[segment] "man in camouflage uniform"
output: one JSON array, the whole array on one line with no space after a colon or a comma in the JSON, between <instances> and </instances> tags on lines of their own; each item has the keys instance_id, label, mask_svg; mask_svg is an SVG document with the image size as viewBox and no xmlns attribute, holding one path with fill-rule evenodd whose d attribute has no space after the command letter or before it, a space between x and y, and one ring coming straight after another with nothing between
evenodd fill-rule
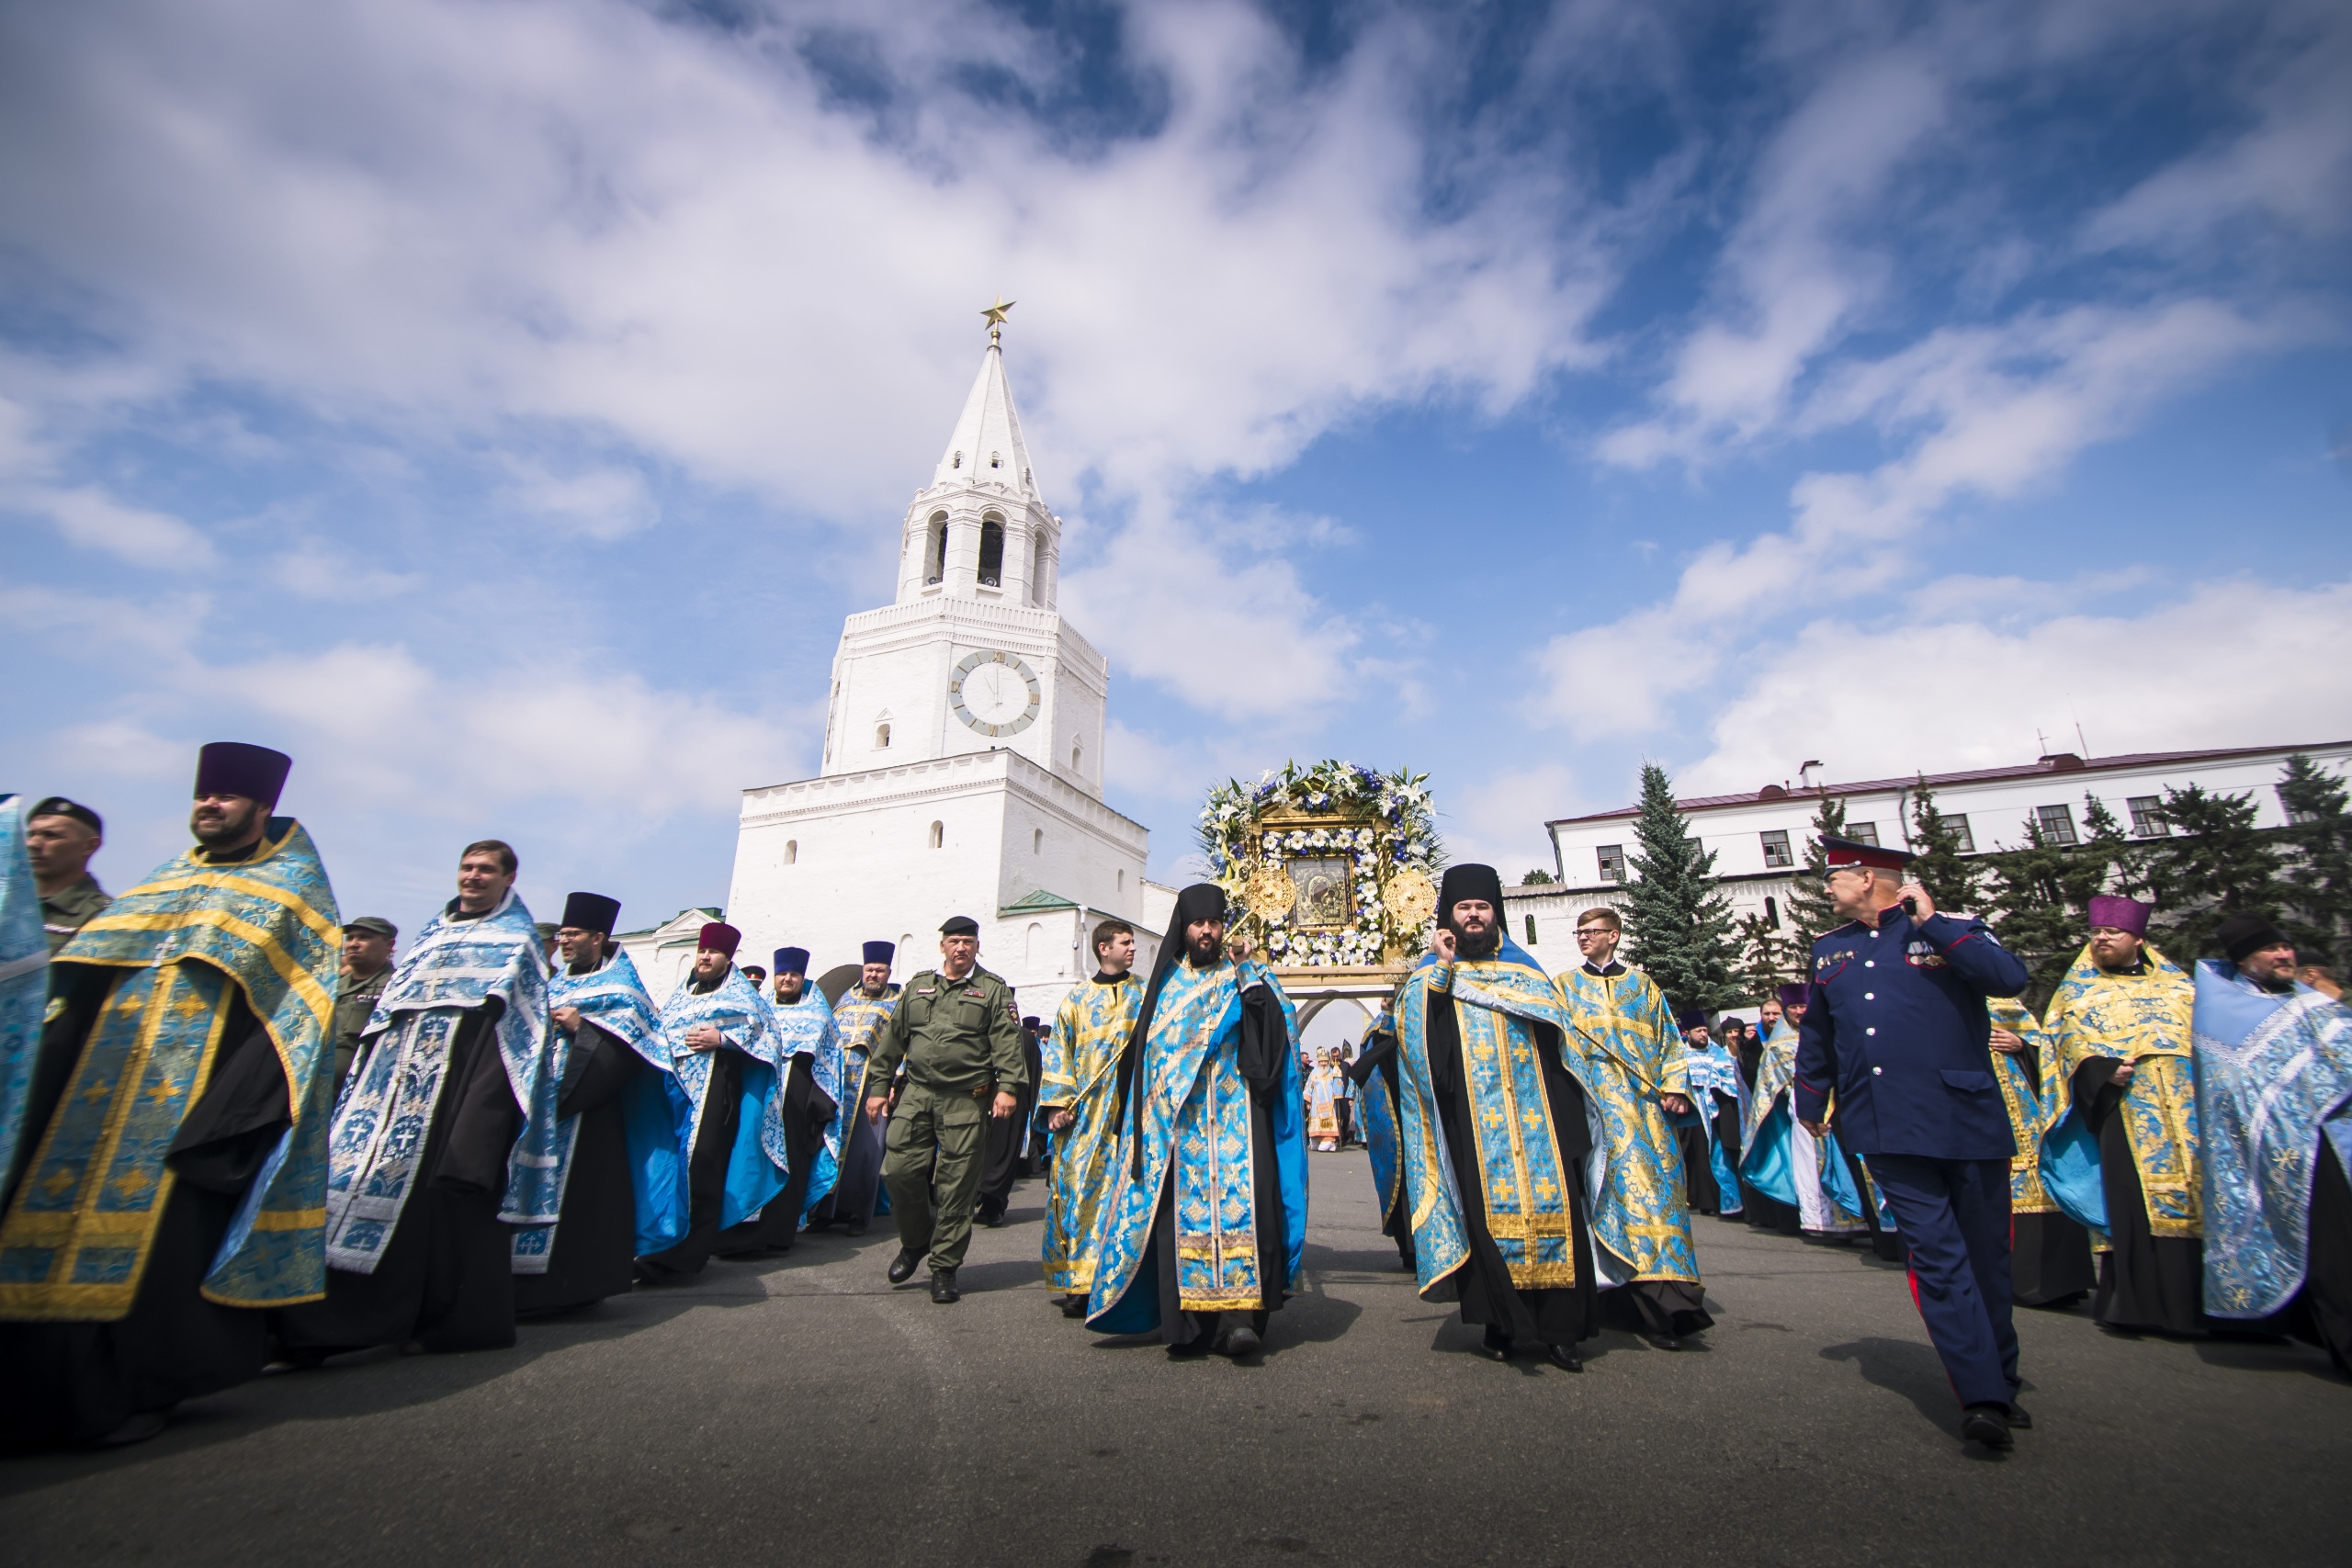
<instances>
[{"instance_id":1,"label":"man in camouflage uniform","mask_svg":"<svg viewBox=\"0 0 2352 1568\"><path fill-rule=\"evenodd\" d=\"M888 1088L903 1061L907 1079L888 1125L883 1170L902 1246L888 1274L893 1284L905 1282L928 1250L932 1301L945 1305L960 1298L955 1277L968 1247L981 1166L984 1121L1015 1115L1028 1077L1024 1043L1010 985L977 965L978 922L959 915L942 924L942 964L908 981L888 1025L876 1036L868 1070L865 1114L877 1122L888 1104Z\"/></svg>"},{"instance_id":2,"label":"man in camouflage uniform","mask_svg":"<svg viewBox=\"0 0 2352 1568\"><path fill-rule=\"evenodd\" d=\"M362 916L343 926L344 938L339 985L333 1021L334 1086L338 1096L377 1000L393 973L392 953L398 928L382 917Z\"/></svg>"},{"instance_id":3,"label":"man in camouflage uniform","mask_svg":"<svg viewBox=\"0 0 2352 1568\"><path fill-rule=\"evenodd\" d=\"M36 804L27 817L26 846L33 868L50 953L56 953L92 919L112 901L87 870L88 862L102 845L102 820L94 810L63 797L52 795Z\"/></svg>"}]
</instances>

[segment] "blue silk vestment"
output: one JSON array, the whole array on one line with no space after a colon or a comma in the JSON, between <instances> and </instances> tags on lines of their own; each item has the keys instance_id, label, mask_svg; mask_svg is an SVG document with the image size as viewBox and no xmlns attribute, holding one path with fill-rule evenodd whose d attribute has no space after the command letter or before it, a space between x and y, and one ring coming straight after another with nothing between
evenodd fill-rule
<instances>
[{"instance_id":1,"label":"blue silk vestment","mask_svg":"<svg viewBox=\"0 0 2352 1568\"><path fill-rule=\"evenodd\" d=\"M2097 1246L2105 1250L2109 1219L2098 1174L2098 1140L2084 1111L2071 1103L2073 1079L2086 1061L2100 1056L2136 1064L2134 1074L2117 1107L2131 1147L2151 1233L2157 1238L2198 1239L2202 1234L2199 1122L2191 1035L2195 989L2189 978L2152 946L2144 947L2145 970L2135 976L2101 970L2086 945L2062 982L2044 1016L2056 1061L2052 1111L2037 1168L2050 1195L2073 1217L2098 1232Z\"/></svg>"},{"instance_id":2,"label":"blue silk vestment","mask_svg":"<svg viewBox=\"0 0 2352 1568\"><path fill-rule=\"evenodd\" d=\"M2286 1306L2304 1282L2309 1260L2312 1192L2316 1161L2334 1157L2352 1178L2352 1009L2300 983L2288 996L2267 992L2238 976L2234 965L2207 959L2196 966L2193 1018L2198 1104L2203 1135L2204 1306L2213 1317L2259 1319Z\"/></svg>"},{"instance_id":3,"label":"blue silk vestment","mask_svg":"<svg viewBox=\"0 0 2352 1568\"><path fill-rule=\"evenodd\" d=\"M2064 1100L2052 1038L2020 998L1989 998L1986 1004L1992 1025L2019 1036L2037 1066L2031 1076L2016 1057L2002 1052L1992 1053L1993 1070L2007 1109L2018 1150L2011 1159L2011 1214L2062 1213L2045 1190L2040 1173L2042 1135L2052 1118L2052 1108Z\"/></svg>"},{"instance_id":4,"label":"blue silk vestment","mask_svg":"<svg viewBox=\"0 0 2352 1568\"><path fill-rule=\"evenodd\" d=\"M1828 1224L1821 1228L1831 1234L1851 1234L1868 1229L1861 1208L1862 1200L1833 1132L1815 1140L1793 1124L1792 1097L1799 1032L1783 1018L1764 1042L1756 1080L1747 1101L1739 1175L1760 1192L1804 1213L1809 1212L1799 1192L1801 1180L1820 1196ZM1806 1160L1803 1147L1807 1141L1813 1145L1812 1157Z\"/></svg>"},{"instance_id":5,"label":"blue silk vestment","mask_svg":"<svg viewBox=\"0 0 2352 1568\"><path fill-rule=\"evenodd\" d=\"M705 993L695 990L691 970L661 1010L661 1037L673 1070L667 1083L675 1114L676 1138L689 1163L703 1125L703 1111L712 1076L709 1055L686 1045L685 1035L696 1024L709 1022L746 1058L740 1078L740 1115L728 1165L719 1225L724 1229L758 1215L786 1185L789 1159L782 1117L775 1010L738 967L731 966L721 984Z\"/></svg>"},{"instance_id":6,"label":"blue silk vestment","mask_svg":"<svg viewBox=\"0 0 2352 1568\"><path fill-rule=\"evenodd\" d=\"M317 1299L325 1292L322 1236L331 1068L324 1068L341 937L336 904L311 840L292 818L271 818L254 857L213 866L197 850L165 863L87 923L51 963L123 970L87 1035L50 1125L24 1133L40 1140L0 1230L0 1317L22 1320L118 1321L130 1311L175 1179L164 1156L208 1079L238 994L266 1032L283 1074L292 1123L249 1188L200 1287L205 1299L232 1307L277 1307Z\"/></svg>"},{"instance_id":7,"label":"blue silk vestment","mask_svg":"<svg viewBox=\"0 0 2352 1568\"><path fill-rule=\"evenodd\" d=\"M832 1008L816 984L805 983L800 999L792 1003L770 1000L776 1031L776 1058L780 1073L788 1073L795 1055L810 1056L814 1087L835 1106L815 1154L800 1219L831 1194L840 1171L844 1110L842 1051Z\"/></svg>"},{"instance_id":8,"label":"blue silk vestment","mask_svg":"<svg viewBox=\"0 0 2352 1568\"><path fill-rule=\"evenodd\" d=\"M842 1112L839 1124L842 1173L836 1184L835 1216L859 1225L865 1222L869 1209L887 1213L887 1195L880 1190L879 1173L883 1153L881 1128L864 1118L864 1104L868 1098L887 1095L889 1085L869 1085L867 1069L873 1043L896 1009L901 987L891 981L879 998L868 998L860 987L852 987L834 1006L835 1028L842 1048Z\"/></svg>"},{"instance_id":9,"label":"blue silk vestment","mask_svg":"<svg viewBox=\"0 0 2352 1568\"><path fill-rule=\"evenodd\" d=\"M372 1275L411 1195L457 1037L465 1016L495 997L502 1005L491 1033L524 1123L508 1159L508 1183L498 1218L509 1225L550 1227L559 1216L570 1151L557 1111L561 1076L548 1020L548 962L528 909L510 887L495 908L476 919L458 919L440 912L425 923L379 998L334 1114L326 1205L328 1262L347 1272ZM517 1246L517 1264L535 1256L544 1269L545 1249Z\"/></svg>"},{"instance_id":10,"label":"blue silk vestment","mask_svg":"<svg viewBox=\"0 0 2352 1568\"><path fill-rule=\"evenodd\" d=\"M1570 1182L1583 1179L1588 1193L1607 1190L1609 1140L1584 1054L1558 988L1526 953L1506 938L1495 959L1430 964L1409 973L1395 1002L1400 1077L1400 1146L1404 1194L1410 1218L1418 1292L1429 1301L1454 1299L1456 1272L1470 1260L1471 1245L1430 1067L1428 1032L1431 1008L1453 1006L1460 1038L1462 1084L1475 1122L1487 1226L1516 1290L1566 1288L1579 1282ZM1584 1088L1591 1150L1582 1173L1570 1170L1561 1156L1533 1026L1542 1024L1559 1031L1564 1067Z\"/></svg>"},{"instance_id":11,"label":"blue silk vestment","mask_svg":"<svg viewBox=\"0 0 2352 1568\"><path fill-rule=\"evenodd\" d=\"M1555 978L1576 1032L1570 1042L1585 1054L1588 1099L1600 1110L1606 1144L1606 1182L1591 1193L1590 1224L1601 1250L1594 1258L1604 1287L1639 1279L1699 1282L1680 1145L1659 1098L1664 1094L1690 1094L1681 1038L1665 998L1647 975L1629 966L1613 977L1578 968Z\"/></svg>"},{"instance_id":12,"label":"blue silk vestment","mask_svg":"<svg viewBox=\"0 0 2352 1568\"><path fill-rule=\"evenodd\" d=\"M1111 1163L1118 1152L1117 1062L1139 1010L1145 982L1131 973L1108 985L1091 980L1073 988L1065 998L1042 1045L1042 1073L1037 1104L1069 1110L1074 1118L1071 1126L1053 1134L1051 1180L1041 1251L1046 1280L1051 1289L1091 1295L1095 1271L1093 1244Z\"/></svg>"},{"instance_id":13,"label":"blue silk vestment","mask_svg":"<svg viewBox=\"0 0 2352 1568\"><path fill-rule=\"evenodd\" d=\"M1384 1234L1409 1238L1409 1225L1396 1224L1398 1206L1403 1194L1403 1179L1398 1099L1392 1087L1397 1082L1395 1052L1396 1023L1393 998L1366 1034L1362 1050L1369 1055L1377 1047L1387 1049L1387 1057L1358 1080L1356 1122L1365 1144Z\"/></svg>"},{"instance_id":14,"label":"blue silk vestment","mask_svg":"<svg viewBox=\"0 0 2352 1568\"><path fill-rule=\"evenodd\" d=\"M1706 1137L1710 1168L1718 1190L1721 1214L1726 1218L1743 1213L1744 1206L1734 1157L1716 1134L1717 1111L1713 1096L1719 1093L1730 1099L1737 1109L1736 1119L1744 1123L1748 1092L1736 1059L1726 1045L1713 1040L1703 1052L1684 1047L1683 1068L1698 1123Z\"/></svg>"},{"instance_id":15,"label":"blue silk vestment","mask_svg":"<svg viewBox=\"0 0 2352 1568\"><path fill-rule=\"evenodd\" d=\"M643 1256L671 1246L686 1233L689 1219L685 1167L665 1081L674 1074L669 1053L661 1042L659 1015L628 953L617 950L602 967L582 976L560 965L548 983L548 1009L571 1007L661 1073L661 1079L634 1076L621 1093L621 1112L635 1204L635 1255ZM517 1232L518 1272L543 1272L556 1227L537 1227ZM567 1176L579 1118L566 1118L562 1125ZM523 1266L518 1250L527 1242L538 1248L539 1265L535 1269Z\"/></svg>"},{"instance_id":16,"label":"blue silk vestment","mask_svg":"<svg viewBox=\"0 0 2352 1568\"><path fill-rule=\"evenodd\" d=\"M1131 1136L1140 1141L1140 1172L1124 1138L1112 1162L1095 1238L1095 1276L1089 1302L1088 1325L1100 1332L1136 1335L1162 1328L1158 1282L1147 1269L1162 1190L1173 1189L1178 1310L1206 1313L1268 1308L1302 1285L1307 1184L1294 1009L1271 972L1254 959L1196 970L1180 960L1166 976L1136 1067L1139 1118ZM1244 989L1263 985L1280 1006L1286 1039L1276 1043L1268 1115L1271 1148L1258 1145L1251 1126L1252 1093L1239 1064ZM1281 1280L1261 1278L1260 1215L1256 1160L1273 1158L1282 1198Z\"/></svg>"},{"instance_id":17,"label":"blue silk vestment","mask_svg":"<svg viewBox=\"0 0 2352 1568\"><path fill-rule=\"evenodd\" d=\"M47 993L49 952L38 887L27 851L23 796L12 795L0 800L0 1174L11 1169L25 1115L34 1058L39 1045Z\"/></svg>"}]
</instances>

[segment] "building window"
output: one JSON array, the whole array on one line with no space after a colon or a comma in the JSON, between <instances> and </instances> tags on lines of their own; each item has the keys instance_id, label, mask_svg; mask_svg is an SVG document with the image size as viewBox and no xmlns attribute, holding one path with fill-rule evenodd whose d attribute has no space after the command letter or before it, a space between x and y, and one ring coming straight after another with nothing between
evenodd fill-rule
<instances>
[{"instance_id":1,"label":"building window","mask_svg":"<svg viewBox=\"0 0 2352 1568\"><path fill-rule=\"evenodd\" d=\"M1849 821L1847 825L1844 836L1852 841L1876 847L1880 842L1875 823L1871 821L1856 822Z\"/></svg>"},{"instance_id":2,"label":"building window","mask_svg":"<svg viewBox=\"0 0 2352 1568\"><path fill-rule=\"evenodd\" d=\"M2163 810L2162 796L2128 797L2127 806L2132 823L2132 830L2134 837L2147 838L2169 836L2169 825Z\"/></svg>"},{"instance_id":3,"label":"building window","mask_svg":"<svg viewBox=\"0 0 2352 1568\"><path fill-rule=\"evenodd\" d=\"M1600 880L1623 883L1626 880L1624 853L1622 845L1606 845L1598 847L1597 853Z\"/></svg>"},{"instance_id":4,"label":"building window","mask_svg":"<svg viewBox=\"0 0 2352 1568\"><path fill-rule=\"evenodd\" d=\"M960 470L963 454L959 451L953 453L951 470Z\"/></svg>"},{"instance_id":5,"label":"building window","mask_svg":"<svg viewBox=\"0 0 2352 1568\"><path fill-rule=\"evenodd\" d=\"M1941 823L1953 836L1953 851L1962 853L1974 853L1975 848L1968 818L1964 815L1939 815Z\"/></svg>"},{"instance_id":6,"label":"building window","mask_svg":"<svg viewBox=\"0 0 2352 1568\"><path fill-rule=\"evenodd\" d=\"M1001 469L1002 466L1001 454L991 452L989 459L989 466L992 470Z\"/></svg>"},{"instance_id":7,"label":"building window","mask_svg":"<svg viewBox=\"0 0 2352 1568\"><path fill-rule=\"evenodd\" d=\"M933 849L941 849L944 845L944 824L938 820L934 820L930 824L929 834L929 846Z\"/></svg>"},{"instance_id":8,"label":"building window","mask_svg":"<svg viewBox=\"0 0 2352 1568\"><path fill-rule=\"evenodd\" d=\"M982 521L978 580L982 586L1001 587L1004 540L1004 531L1002 522L992 514Z\"/></svg>"},{"instance_id":9,"label":"building window","mask_svg":"<svg viewBox=\"0 0 2352 1568\"><path fill-rule=\"evenodd\" d=\"M1041 531L1033 540L1032 562L1029 579L1029 600L1032 605L1042 606L1045 602L1044 578L1046 571L1046 548L1045 537Z\"/></svg>"},{"instance_id":10,"label":"building window","mask_svg":"<svg viewBox=\"0 0 2352 1568\"><path fill-rule=\"evenodd\" d=\"M1791 867L1793 863L1788 831L1776 829L1763 831L1760 835L1765 866L1769 869Z\"/></svg>"},{"instance_id":11,"label":"building window","mask_svg":"<svg viewBox=\"0 0 2352 1568\"><path fill-rule=\"evenodd\" d=\"M1768 895L1764 899L1764 913L1768 929L1778 930L1781 924L1776 900L1772 896Z\"/></svg>"},{"instance_id":12,"label":"building window","mask_svg":"<svg viewBox=\"0 0 2352 1568\"><path fill-rule=\"evenodd\" d=\"M1532 947L1537 943L1536 919L1532 913L1524 917L1525 942Z\"/></svg>"},{"instance_id":13,"label":"building window","mask_svg":"<svg viewBox=\"0 0 2352 1568\"><path fill-rule=\"evenodd\" d=\"M1042 853L1043 833L1042 829L1033 829L1033 855Z\"/></svg>"},{"instance_id":14,"label":"building window","mask_svg":"<svg viewBox=\"0 0 2352 1568\"><path fill-rule=\"evenodd\" d=\"M2043 844L2056 846L2073 846L2078 841L2069 806L2064 804L2035 807L2035 818Z\"/></svg>"},{"instance_id":15,"label":"building window","mask_svg":"<svg viewBox=\"0 0 2352 1568\"><path fill-rule=\"evenodd\" d=\"M1125 875L1124 869L1117 871L1117 890L1124 894L1125 883Z\"/></svg>"},{"instance_id":16,"label":"building window","mask_svg":"<svg viewBox=\"0 0 2352 1568\"><path fill-rule=\"evenodd\" d=\"M1074 741L1070 758L1070 766L1073 773L1081 773L1082 743Z\"/></svg>"},{"instance_id":17,"label":"building window","mask_svg":"<svg viewBox=\"0 0 2352 1568\"><path fill-rule=\"evenodd\" d=\"M891 733L891 725L886 722L876 725L874 746L876 750L887 749L890 746Z\"/></svg>"},{"instance_id":18,"label":"building window","mask_svg":"<svg viewBox=\"0 0 2352 1568\"><path fill-rule=\"evenodd\" d=\"M947 518L945 513L936 513L930 520L926 548L925 581L927 585L939 583L943 581L947 533Z\"/></svg>"},{"instance_id":19,"label":"building window","mask_svg":"<svg viewBox=\"0 0 2352 1568\"><path fill-rule=\"evenodd\" d=\"M787 840L785 850L784 862L785 865L792 865L797 863L797 844L796 840Z\"/></svg>"}]
</instances>

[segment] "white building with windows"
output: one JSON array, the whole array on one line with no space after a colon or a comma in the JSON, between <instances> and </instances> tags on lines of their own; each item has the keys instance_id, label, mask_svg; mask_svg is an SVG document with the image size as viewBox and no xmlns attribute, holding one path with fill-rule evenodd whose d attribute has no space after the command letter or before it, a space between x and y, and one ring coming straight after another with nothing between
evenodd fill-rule
<instances>
[{"instance_id":1,"label":"white building with windows","mask_svg":"<svg viewBox=\"0 0 2352 1568\"><path fill-rule=\"evenodd\" d=\"M894 603L847 617L832 667L821 773L817 777L744 790L727 919L745 932L744 961L765 964L775 946L807 946L816 974L857 963L864 940L897 941L899 979L937 963L937 927L948 915L967 914L981 924L981 964L1015 985L1023 1011L1050 1018L1069 987L1093 972L1084 933L1105 915L1134 922L1144 951L1155 950L1173 894L1146 883L1147 829L1103 804L1101 786L1109 671L1106 659L1057 613L1056 592L1061 525L1041 496L993 333L978 378L930 481L905 512Z\"/></svg>"},{"instance_id":2,"label":"white building with windows","mask_svg":"<svg viewBox=\"0 0 2352 1568\"><path fill-rule=\"evenodd\" d=\"M2251 795L2258 809L2257 826L2280 827L2289 820L2277 789L2289 757L2300 751L2341 777L2352 764L2352 740L2315 745L2141 753L2089 758L2057 752L2024 764L1925 775L1939 812L1961 831L1962 846L1974 853L2025 847L2030 819L2049 841L2067 845L2080 840L2086 797L2099 798L2126 832L2145 839L2168 832L2161 809L2165 790L2197 784L2214 793ZM1845 783L1774 782L1752 793L1681 799L1677 805L1705 848L1716 852L1716 874L1739 917L1760 913L1777 924L1803 859L1818 802L1824 796L1843 801L1850 837L1909 849L1917 776ZM1585 909L1621 900L1638 808L1628 807L1548 821L1556 883L1506 889L1514 935L1562 968L1574 959L1574 921Z\"/></svg>"}]
</instances>

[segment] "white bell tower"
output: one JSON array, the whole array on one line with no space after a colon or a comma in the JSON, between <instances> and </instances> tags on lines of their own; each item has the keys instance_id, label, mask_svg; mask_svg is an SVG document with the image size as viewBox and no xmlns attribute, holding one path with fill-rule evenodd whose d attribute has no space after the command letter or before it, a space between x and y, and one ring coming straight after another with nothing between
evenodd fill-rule
<instances>
[{"instance_id":1,"label":"white bell tower","mask_svg":"<svg viewBox=\"0 0 2352 1568\"><path fill-rule=\"evenodd\" d=\"M823 755L818 778L745 790L729 914L755 953L768 944L808 946L817 971L855 962L863 941L901 940L900 978L936 962L936 925L949 914L968 914L982 923L981 964L1015 983L1023 1011L1049 1017L1061 993L1093 971L1083 931L1106 914L1136 921L1147 936L1146 829L1102 803L1108 661L1058 615L1056 593L1062 528L1036 482L1006 375L1000 336L1008 303L984 310L991 330L979 371L928 485L916 492L902 519L895 593L889 605L848 615L831 667Z\"/></svg>"},{"instance_id":2,"label":"white bell tower","mask_svg":"<svg viewBox=\"0 0 2352 1568\"><path fill-rule=\"evenodd\" d=\"M999 325L993 324L981 367L928 486L917 491L903 518L895 603L848 617L834 662L822 772L829 776L918 759L1001 749L1015 751L1099 799L1108 670L1103 658L1059 617L1056 594L1061 528L1036 483L1004 369Z\"/></svg>"}]
</instances>

